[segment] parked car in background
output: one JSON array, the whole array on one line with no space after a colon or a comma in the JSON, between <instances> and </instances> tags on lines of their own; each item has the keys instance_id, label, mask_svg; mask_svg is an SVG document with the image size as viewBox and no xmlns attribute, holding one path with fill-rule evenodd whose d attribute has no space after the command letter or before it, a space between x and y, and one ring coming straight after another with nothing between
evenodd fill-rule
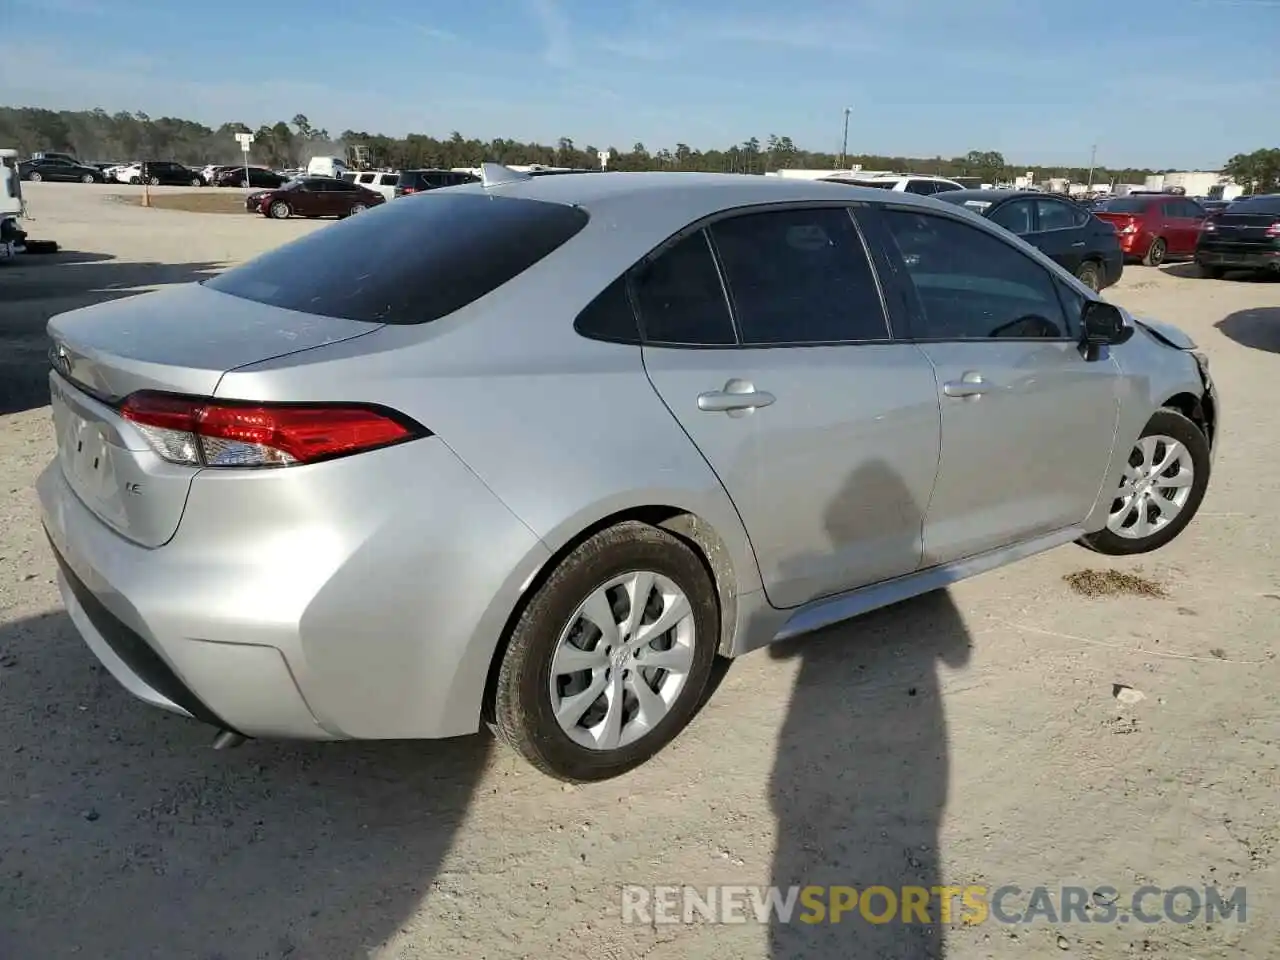
<instances>
[{"instance_id":1,"label":"parked car in background","mask_svg":"<svg viewBox=\"0 0 1280 960\"><path fill-rule=\"evenodd\" d=\"M398 180L393 192L395 197L400 197L429 190L477 182L481 179L476 175L468 172L437 169L403 170L399 175Z\"/></svg>"},{"instance_id":2,"label":"parked car in background","mask_svg":"<svg viewBox=\"0 0 1280 960\"><path fill-rule=\"evenodd\" d=\"M37 151L32 154L30 160L57 160L76 165L80 165L84 163L71 153L52 151Z\"/></svg>"},{"instance_id":3,"label":"parked car in background","mask_svg":"<svg viewBox=\"0 0 1280 960\"><path fill-rule=\"evenodd\" d=\"M1114 225L1126 258L1140 261L1148 266L1158 266L1170 257L1185 259L1194 255L1201 228L1207 215L1203 207L1188 198L1169 194L1150 194L1133 192L1126 196L1108 200L1093 212L1095 216Z\"/></svg>"},{"instance_id":4,"label":"parked car in background","mask_svg":"<svg viewBox=\"0 0 1280 960\"><path fill-rule=\"evenodd\" d=\"M1235 269L1273 272L1280 271L1280 194L1272 195L1256 195L1237 200L1205 222L1195 250L1195 261L1203 277L1220 278L1226 271Z\"/></svg>"},{"instance_id":5,"label":"parked car in background","mask_svg":"<svg viewBox=\"0 0 1280 960\"><path fill-rule=\"evenodd\" d=\"M1117 282L1123 273L1124 256L1114 227L1092 215L1089 210L1063 196L1012 190L961 190L939 193L937 199L972 210L1020 237L1040 250L1094 291L1099 291Z\"/></svg>"},{"instance_id":6,"label":"parked car in background","mask_svg":"<svg viewBox=\"0 0 1280 960\"><path fill-rule=\"evenodd\" d=\"M129 184L140 184L182 186L206 186L207 182L200 172L173 161L145 161L117 173L117 178L126 177Z\"/></svg>"},{"instance_id":7,"label":"parked car in background","mask_svg":"<svg viewBox=\"0 0 1280 960\"><path fill-rule=\"evenodd\" d=\"M1194 518L1209 483L1219 403L1205 362L1186 335L1102 300L1038 251L964 209L919 198L783 178L667 173L537 178L492 168L480 184L430 192L310 234L210 279L61 314L47 324L56 363L50 377L57 452L37 486L68 617L109 672L141 700L215 725L225 745L245 735L323 739L432 738L492 729L538 768L566 780L601 780L639 765L674 738L701 707L718 656L736 656L1076 540L1105 555L1141 554L1169 544Z\"/></svg>"},{"instance_id":8,"label":"parked car in background","mask_svg":"<svg viewBox=\"0 0 1280 960\"><path fill-rule=\"evenodd\" d=\"M947 178L922 175L879 175L863 177L852 175L842 174L825 178L825 182L835 182L850 185L923 195L933 195L938 193L966 189L963 185Z\"/></svg>"},{"instance_id":9,"label":"parked car in background","mask_svg":"<svg viewBox=\"0 0 1280 960\"><path fill-rule=\"evenodd\" d=\"M247 167L229 167L221 169L215 174L214 187L245 187L275 189L286 183L288 179L267 168L258 166Z\"/></svg>"},{"instance_id":10,"label":"parked car in background","mask_svg":"<svg viewBox=\"0 0 1280 960\"><path fill-rule=\"evenodd\" d=\"M20 163L18 169L20 178L33 182L46 181L97 183L105 183L106 179L102 171L94 167L58 157L46 157L28 160Z\"/></svg>"},{"instance_id":11,"label":"parked car in background","mask_svg":"<svg viewBox=\"0 0 1280 960\"><path fill-rule=\"evenodd\" d=\"M1197 203L1206 211L1206 217L1212 217L1226 209L1234 201L1215 199L1197 199Z\"/></svg>"},{"instance_id":12,"label":"parked car in background","mask_svg":"<svg viewBox=\"0 0 1280 960\"><path fill-rule=\"evenodd\" d=\"M377 171L349 171L344 173L342 178L365 188L381 194L387 201L395 198L400 176L399 172Z\"/></svg>"},{"instance_id":13,"label":"parked car in background","mask_svg":"<svg viewBox=\"0 0 1280 960\"><path fill-rule=\"evenodd\" d=\"M276 219L284 219L294 216L311 218L332 216L341 219L387 202L380 193L339 178L317 177L308 176L289 181L278 188L254 193L246 197L246 210Z\"/></svg>"}]
</instances>

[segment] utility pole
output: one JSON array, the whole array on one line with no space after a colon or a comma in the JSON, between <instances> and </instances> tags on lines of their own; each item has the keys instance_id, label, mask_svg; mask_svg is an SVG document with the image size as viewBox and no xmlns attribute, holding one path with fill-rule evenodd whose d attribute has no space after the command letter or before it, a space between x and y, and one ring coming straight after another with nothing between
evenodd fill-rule
<instances>
[{"instance_id":1,"label":"utility pole","mask_svg":"<svg viewBox=\"0 0 1280 960\"><path fill-rule=\"evenodd\" d=\"M847 144L849 119L851 112L851 107L845 107L843 112L844 116L842 143L839 168L845 170L847 159Z\"/></svg>"},{"instance_id":2,"label":"utility pole","mask_svg":"<svg viewBox=\"0 0 1280 960\"><path fill-rule=\"evenodd\" d=\"M1092 183L1096 158L1097 145L1095 144L1091 146L1091 155L1088 178L1088 191L1092 193Z\"/></svg>"}]
</instances>

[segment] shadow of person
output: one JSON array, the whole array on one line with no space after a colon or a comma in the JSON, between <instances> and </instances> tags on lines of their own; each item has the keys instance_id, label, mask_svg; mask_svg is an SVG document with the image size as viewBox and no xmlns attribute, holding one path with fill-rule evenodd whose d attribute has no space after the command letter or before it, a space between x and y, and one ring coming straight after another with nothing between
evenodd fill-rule
<instances>
[{"instance_id":1,"label":"shadow of person","mask_svg":"<svg viewBox=\"0 0 1280 960\"><path fill-rule=\"evenodd\" d=\"M494 745L488 735L433 742L306 743L255 741L227 753L209 750L211 729L140 704L127 695L87 650L62 611L0 625L0 671L5 691L0 706L0 958L96 957L107 960L178 956L200 960L366 957L398 934L440 882L438 873L474 798Z\"/></svg>"},{"instance_id":2,"label":"shadow of person","mask_svg":"<svg viewBox=\"0 0 1280 960\"><path fill-rule=\"evenodd\" d=\"M1231 313L1215 324L1216 329L1233 341L1243 346L1258 350L1270 352L1280 352L1280 308L1270 307L1256 307Z\"/></svg>"},{"instance_id":3,"label":"shadow of person","mask_svg":"<svg viewBox=\"0 0 1280 960\"><path fill-rule=\"evenodd\" d=\"M902 889L942 886L938 829L947 798L948 773L947 734L937 665L959 667L967 663L971 638L948 593L940 591L769 648L774 658L800 660L796 683L778 745L770 789L778 836L770 883L780 888L828 887L820 901L830 906L832 886L857 889L854 907L833 923L829 912L818 921L802 900L789 921L771 920L771 955L780 959L852 960L894 958L916 960L943 956L944 938L936 896L928 902L928 922L902 923ZM825 528L833 544L892 542L898 535L918 538L923 512L893 469L878 461L854 472L825 513ZM859 511L859 490L877 489L877 503L897 502L899 511ZM892 901L882 891L864 903L861 895L869 887L887 888ZM899 495L886 501L884 494L896 490Z\"/></svg>"}]
</instances>

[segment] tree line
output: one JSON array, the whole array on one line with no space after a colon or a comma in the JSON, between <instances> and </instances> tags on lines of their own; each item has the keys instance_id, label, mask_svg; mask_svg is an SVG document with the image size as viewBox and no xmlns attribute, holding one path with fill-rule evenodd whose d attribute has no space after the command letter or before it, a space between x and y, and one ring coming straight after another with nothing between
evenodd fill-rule
<instances>
[{"instance_id":1,"label":"tree line","mask_svg":"<svg viewBox=\"0 0 1280 960\"><path fill-rule=\"evenodd\" d=\"M41 150L67 151L86 161L174 160L191 165L238 162L244 157L233 135L242 131L255 134L249 161L277 168L301 166L314 155L349 156L352 150L371 166L398 169L475 166L484 161L597 168L599 147L562 137L552 145L501 139L485 141L453 132L443 139L419 133L400 138L350 129L335 135L313 125L304 114L255 128L240 122L227 122L215 128L190 120L168 117L153 118L144 112L58 111L26 107L0 107L0 147L14 147L26 154ZM700 150L683 143L654 150L637 141L628 151L609 144L611 170L673 170L759 174L780 169L835 169L841 160L839 154L801 149L788 136L770 135L762 139L754 137L725 148ZM999 151L973 151L963 156L926 158L853 153L844 158L844 165L860 164L864 169L982 178L986 182L1006 181L1031 170L1038 180L1064 176L1082 183L1091 174L1087 166L1038 166L1009 163ZM1152 169L1095 167L1092 182L1142 182Z\"/></svg>"}]
</instances>

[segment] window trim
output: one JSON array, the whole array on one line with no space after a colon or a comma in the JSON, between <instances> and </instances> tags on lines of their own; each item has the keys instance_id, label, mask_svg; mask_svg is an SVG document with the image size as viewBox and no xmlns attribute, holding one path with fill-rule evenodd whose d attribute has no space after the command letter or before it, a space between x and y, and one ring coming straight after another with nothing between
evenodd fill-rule
<instances>
[{"instance_id":1,"label":"window trim","mask_svg":"<svg viewBox=\"0 0 1280 960\"><path fill-rule=\"evenodd\" d=\"M984 232L1041 271L1053 289L1054 299L1062 312L1064 320L1068 320L1068 312L1057 286L1055 273L1017 247L998 235L994 228L972 223L945 210L923 209L917 205L891 202L876 205L878 241L885 246L884 255L894 269L894 283L901 302L906 334L901 339L918 344L951 343L1069 343L1077 346L1081 341L1079 336L1049 337L922 337L915 334L923 309L923 305L894 241L884 214L890 212L902 212L945 219Z\"/></svg>"},{"instance_id":2,"label":"window trim","mask_svg":"<svg viewBox=\"0 0 1280 960\"><path fill-rule=\"evenodd\" d=\"M653 248L626 271L628 294L636 314L643 346L667 349L787 349L830 346L885 345L898 341L891 319L887 293L873 248L857 216L857 210L869 206L865 201L834 200L811 200L748 204L721 210L691 222ZM843 209L852 222L855 233L860 239L876 288L887 336L882 339L859 339L828 341L800 341L757 343L744 343L737 309L725 272L725 268L709 228L721 221L749 215L811 209ZM711 252L733 327L736 342L732 344L704 344L650 340L645 330L635 291L635 274L642 266L655 260L667 250L695 232L702 232Z\"/></svg>"},{"instance_id":3,"label":"window trim","mask_svg":"<svg viewBox=\"0 0 1280 960\"><path fill-rule=\"evenodd\" d=\"M1007 198L981 212L980 216L987 219L1016 236L1022 237L1042 232L1039 228L1039 214L1035 202L1038 198L1031 196L1023 196L1019 195ZM1030 208L1030 219L1031 229L1025 234L1017 234L995 222L993 214L1009 205L1023 202L1028 203Z\"/></svg>"}]
</instances>

